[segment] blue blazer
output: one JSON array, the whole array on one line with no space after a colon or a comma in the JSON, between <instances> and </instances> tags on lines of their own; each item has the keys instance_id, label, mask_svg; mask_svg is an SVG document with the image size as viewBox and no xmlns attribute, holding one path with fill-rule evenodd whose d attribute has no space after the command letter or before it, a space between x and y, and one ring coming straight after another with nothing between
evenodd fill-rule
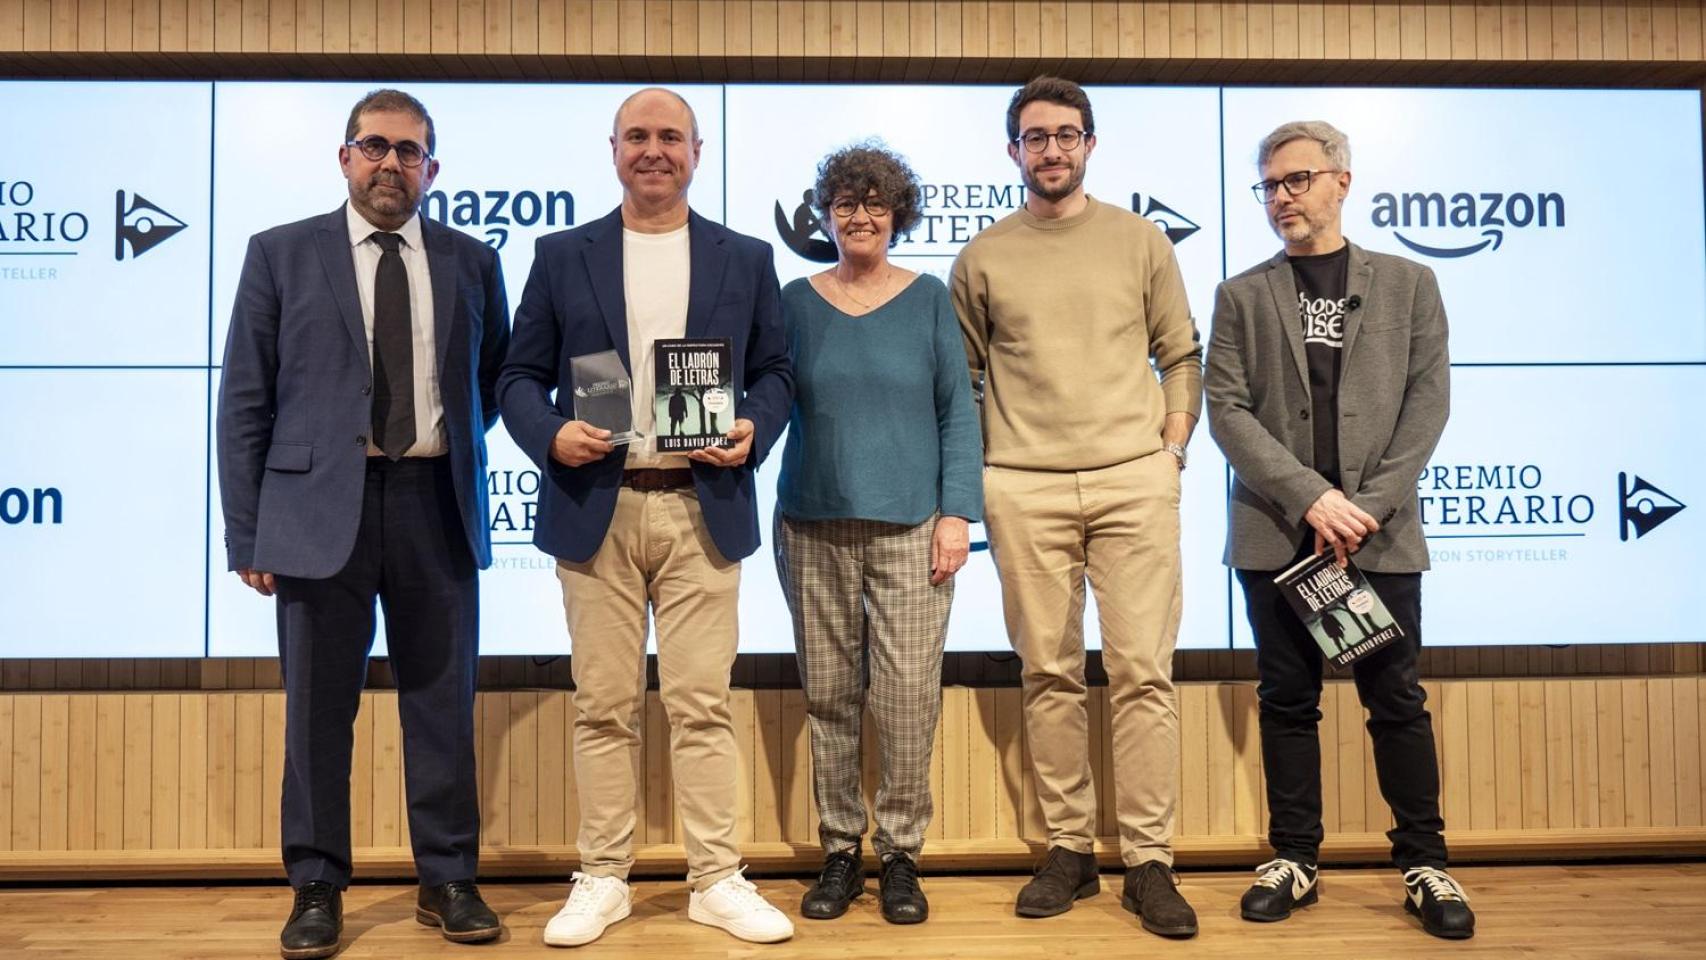
<instances>
[{"instance_id":1,"label":"blue blazer","mask_svg":"<svg viewBox=\"0 0 1706 960\"><path fill-rule=\"evenodd\" d=\"M360 520L371 418L371 366L344 208L269 230L251 237L233 307L217 416L218 463L229 569L249 568L300 578L327 578L341 571L351 555ZM509 340L507 299L497 252L465 234L423 218L421 224L431 280L439 382L462 533L479 568L490 564L485 435L496 419L495 384Z\"/></svg>"},{"instance_id":2,"label":"blue blazer","mask_svg":"<svg viewBox=\"0 0 1706 960\"><path fill-rule=\"evenodd\" d=\"M601 219L538 239L532 269L515 316L514 336L498 385L504 423L521 449L540 467L542 480L534 543L549 554L575 563L589 560L601 546L615 508L626 451L621 445L600 460L572 468L551 459L551 443L563 424L573 419L571 357L615 349L632 372L624 291L623 224L619 208ZM715 544L726 559L741 560L759 546L754 473L785 427L794 391L780 313L779 290L770 245L689 213L690 273L686 336L731 339L737 416L754 422L753 452L741 467L725 468L694 462L692 468L702 514Z\"/></svg>"}]
</instances>

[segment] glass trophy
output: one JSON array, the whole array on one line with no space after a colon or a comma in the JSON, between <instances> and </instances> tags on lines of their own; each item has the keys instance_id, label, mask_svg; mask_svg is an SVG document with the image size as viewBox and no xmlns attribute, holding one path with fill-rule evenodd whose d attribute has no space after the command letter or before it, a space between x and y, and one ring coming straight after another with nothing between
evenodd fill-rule
<instances>
[{"instance_id":1,"label":"glass trophy","mask_svg":"<svg viewBox=\"0 0 1706 960\"><path fill-rule=\"evenodd\" d=\"M572 357L570 361L574 417L594 427L611 431L608 442L619 445L643 439L642 435L634 430L632 406L632 381L617 351L608 351Z\"/></svg>"}]
</instances>

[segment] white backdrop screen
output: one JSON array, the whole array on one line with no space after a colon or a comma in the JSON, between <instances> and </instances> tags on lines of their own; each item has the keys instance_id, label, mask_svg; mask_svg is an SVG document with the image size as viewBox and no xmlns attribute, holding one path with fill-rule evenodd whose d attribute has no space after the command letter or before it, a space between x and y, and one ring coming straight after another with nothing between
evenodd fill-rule
<instances>
[{"instance_id":1,"label":"white backdrop screen","mask_svg":"<svg viewBox=\"0 0 1706 960\"><path fill-rule=\"evenodd\" d=\"M1092 195L1153 219L1173 240L1205 343L1216 283L1271 256L1278 246L1249 191L1259 137L1306 106L1351 134L1355 170L1344 230L1357 244L1424 262L1438 274L1452 326L1454 414L1434 461L1418 482L1435 570L1426 580L1428 644L1701 641L1689 588L1703 567L1697 427L1706 397L1706 247L1698 92L1288 89L1091 88L1099 139L1086 182ZM0 454L0 657L260 656L277 652L273 608L226 572L210 430L227 322L247 239L258 230L332 210L347 196L335 157L349 109L371 83L0 83L0 95L38 136L0 148L0 414L9 420ZM698 212L773 244L782 282L822 269L833 250L803 200L821 158L838 147L875 137L907 157L924 184L925 220L893 253L901 265L945 278L965 241L1024 202L1003 129L1010 87L703 85L676 87L694 106L705 144L691 199ZM622 85L411 84L433 113L442 167L425 212L499 249L513 308L521 296L537 237L599 218L620 202L607 140L616 105L636 88ZM568 650L553 562L530 545L539 474L499 427L489 434L494 567L482 575L482 653L554 655ZM1228 471L1202 428L1182 494L1185 613L1179 646L1206 649L1250 645L1237 582L1221 567ZM978 551L959 578L948 649L1005 651L1000 592L988 552ZM768 544L743 565L742 652L791 652L792 637ZM761 527L769 528L779 456L760 469ZM124 150L67 150L92 130ZM1086 611L1086 641L1099 643L1093 600Z\"/></svg>"}]
</instances>

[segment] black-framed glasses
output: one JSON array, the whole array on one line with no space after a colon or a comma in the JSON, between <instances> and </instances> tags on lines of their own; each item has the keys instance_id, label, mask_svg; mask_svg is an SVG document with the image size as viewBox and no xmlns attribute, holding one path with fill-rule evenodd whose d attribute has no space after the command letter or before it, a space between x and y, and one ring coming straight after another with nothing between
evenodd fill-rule
<instances>
[{"instance_id":1,"label":"black-framed glasses","mask_svg":"<svg viewBox=\"0 0 1706 960\"><path fill-rule=\"evenodd\" d=\"M396 151L398 161L402 166L411 168L420 166L429 156L425 148L411 140L402 140L394 143L382 136L376 134L357 140L346 141L346 146L357 149L368 161L381 162L392 150Z\"/></svg>"},{"instance_id":2,"label":"black-framed glasses","mask_svg":"<svg viewBox=\"0 0 1706 960\"><path fill-rule=\"evenodd\" d=\"M868 197L859 200L849 197L838 197L831 202L830 209L836 216L844 219L852 217L862 205L868 216L875 218L882 217L892 212L892 208L889 202L880 197Z\"/></svg>"},{"instance_id":3,"label":"black-framed glasses","mask_svg":"<svg viewBox=\"0 0 1706 960\"><path fill-rule=\"evenodd\" d=\"M1308 192L1316 176L1343 172L1336 169L1296 171L1276 180L1264 180L1250 187L1258 202L1265 204L1270 203L1277 196L1279 187L1283 184L1288 195L1294 198Z\"/></svg>"},{"instance_id":4,"label":"black-framed glasses","mask_svg":"<svg viewBox=\"0 0 1706 960\"><path fill-rule=\"evenodd\" d=\"M1042 154L1046 149L1049 141L1053 139L1063 151L1069 152L1076 149L1080 143L1091 135L1087 132L1068 127L1052 133L1035 130L1026 132L1013 141L1022 144L1028 153Z\"/></svg>"}]
</instances>

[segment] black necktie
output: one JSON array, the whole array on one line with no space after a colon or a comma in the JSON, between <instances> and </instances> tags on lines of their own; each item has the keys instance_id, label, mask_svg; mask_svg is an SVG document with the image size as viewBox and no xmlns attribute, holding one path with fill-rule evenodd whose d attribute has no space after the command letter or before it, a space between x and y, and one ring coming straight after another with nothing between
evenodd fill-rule
<instances>
[{"instance_id":1,"label":"black necktie","mask_svg":"<svg viewBox=\"0 0 1706 960\"><path fill-rule=\"evenodd\" d=\"M393 460L401 457L414 443L416 436L413 373L413 339L411 325L409 280L399 249L403 238L397 233L375 232L370 238L383 249L376 272L374 289L372 430L375 445Z\"/></svg>"}]
</instances>

